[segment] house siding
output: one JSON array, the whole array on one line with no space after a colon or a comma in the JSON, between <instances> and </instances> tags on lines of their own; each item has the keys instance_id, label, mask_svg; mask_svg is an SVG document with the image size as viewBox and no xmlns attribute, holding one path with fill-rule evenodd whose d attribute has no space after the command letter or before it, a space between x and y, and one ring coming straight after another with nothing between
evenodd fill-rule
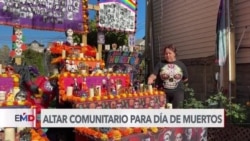
<instances>
[{"instance_id":1,"label":"house siding","mask_svg":"<svg viewBox=\"0 0 250 141\"><path fill-rule=\"evenodd\" d=\"M154 46L155 62L159 61L163 55L162 52L163 46L169 44L173 44L177 47L178 53L178 59L186 59L203 57L207 57L215 54L216 38L216 26L217 16L219 4L220 0L204 0L200 1L194 0L153 0L153 30Z\"/></svg>"},{"instance_id":2,"label":"house siding","mask_svg":"<svg viewBox=\"0 0 250 141\"><path fill-rule=\"evenodd\" d=\"M151 14L153 25L153 53L154 58L151 64L156 64L163 56L163 46L169 44L175 44L177 48L178 58L182 60L187 65L189 73L189 86L195 89L198 97L202 99L208 96L216 91L218 82L214 78L216 72L220 72L219 66L214 63L216 47L216 26L218 9L220 0L199 0L201 1L193 0L153 0ZM233 15L234 22L232 27L235 34L235 48L240 45L239 49L236 55L236 96L239 101L243 103L250 99L250 85L248 76L250 67L249 62L250 64L250 0L232 0L234 8ZM228 79L228 66L224 67L225 79ZM227 87L225 89L228 93ZM228 86L226 82L225 86ZM241 39L244 32L242 40Z\"/></svg>"},{"instance_id":3,"label":"house siding","mask_svg":"<svg viewBox=\"0 0 250 141\"><path fill-rule=\"evenodd\" d=\"M250 24L250 1L248 0L235 0L235 9L234 13L235 17L235 34L236 46L237 48L239 44L240 45L238 51L238 52L236 55L236 62L237 64L250 63ZM245 34L244 32L245 29ZM242 41L241 38L242 36ZM241 40L241 43L240 41Z\"/></svg>"}]
</instances>

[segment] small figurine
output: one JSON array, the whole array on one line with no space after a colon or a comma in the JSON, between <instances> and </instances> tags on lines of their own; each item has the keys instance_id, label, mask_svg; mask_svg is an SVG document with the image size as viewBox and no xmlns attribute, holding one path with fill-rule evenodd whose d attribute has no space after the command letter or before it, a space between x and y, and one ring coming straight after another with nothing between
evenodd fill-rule
<instances>
[{"instance_id":1,"label":"small figurine","mask_svg":"<svg viewBox=\"0 0 250 141\"><path fill-rule=\"evenodd\" d=\"M27 92L23 90L20 90L15 96L15 100L18 101L25 101L26 100Z\"/></svg>"},{"instance_id":2,"label":"small figurine","mask_svg":"<svg viewBox=\"0 0 250 141\"><path fill-rule=\"evenodd\" d=\"M77 78L74 78L74 83L72 84L73 88L73 95L76 96L80 96L80 87L77 81Z\"/></svg>"},{"instance_id":3,"label":"small figurine","mask_svg":"<svg viewBox=\"0 0 250 141\"><path fill-rule=\"evenodd\" d=\"M88 95L88 87L86 82L86 78L83 78L83 80L81 88L81 96L83 97L87 97Z\"/></svg>"},{"instance_id":4,"label":"small figurine","mask_svg":"<svg viewBox=\"0 0 250 141\"><path fill-rule=\"evenodd\" d=\"M112 78L110 81L110 93L114 95L116 95L117 94L115 82Z\"/></svg>"},{"instance_id":5,"label":"small figurine","mask_svg":"<svg viewBox=\"0 0 250 141\"><path fill-rule=\"evenodd\" d=\"M73 61L71 63L71 68L70 72L74 73L78 72L78 68L76 63Z\"/></svg>"},{"instance_id":6,"label":"small figurine","mask_svg":"<svg viewBox=\"0 0 250 141\"><path fill-rule=\"evenodd\" d=\"M73 36L74 33L72 29L68 29L66 33L67 33L67 43L72 46L74 45Z\"/></svg>"},{"instance_id":7,"label":"small figurine","mask_svg":"<svg viewBox=\"0 0 250 141\"><path fill-rule=\"evenodd\" d=\"M102 81L102 89L101 87L102 94L106 95L107 93L107 81L108 80L104 79Z\"/></svg>"}]
</instances>

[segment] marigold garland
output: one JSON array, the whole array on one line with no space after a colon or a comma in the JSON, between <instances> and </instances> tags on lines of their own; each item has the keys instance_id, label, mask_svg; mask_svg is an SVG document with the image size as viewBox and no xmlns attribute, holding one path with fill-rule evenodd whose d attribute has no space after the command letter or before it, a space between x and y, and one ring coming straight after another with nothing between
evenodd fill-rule
<instances>
[{"instance_id":1,"label":"marigold garland","mask_svg":"<svg viewBox=\"0 0 250 141\"><path fill-rule=\"evenodd\" d=\"M114 128L107 132L108 133L103 133L98 130L99 129L91 128L87 128L83 127L81 128L75 128L75 131L81 135L90 136L94 138L101 139L103 141L107 141L109 139L117 140L121 140L122 137L129 136L129 135L142 133L147 134L148 132L152 132L155 133L159 132L159 129L157 127L147 128L142 128L138 127L134 128Z\"/></svg>"},{"instance_id":2,"label":"marigold garland","mask_svg":"<svg viewBox=\"0 0 250 141\"><path fill-rule=\"evenodd\" d=\"M29 107L32 106L32 102L31 102L27 100L25 101L5 101L0 103L0 107L4 107L15 106L25 106Z\"/></svg>"},{"instance_id":3,"label":"marigold garland","mask_svg":"<svg viewBox=\"0 0 250 141\"><path fill-rule=\"evenodd\" d=\"M72 54L75 49L80 50L81 53L84 53L84 55L91 56L95 57L97 50L95 47L92 47L88 45L84 46L71 46L64 44L56 42L54 44L53 42L50 48L50 52L53 54L61 54L63 49L64 50L68 53L66 54Z\"/></svg>"}]
</instances>

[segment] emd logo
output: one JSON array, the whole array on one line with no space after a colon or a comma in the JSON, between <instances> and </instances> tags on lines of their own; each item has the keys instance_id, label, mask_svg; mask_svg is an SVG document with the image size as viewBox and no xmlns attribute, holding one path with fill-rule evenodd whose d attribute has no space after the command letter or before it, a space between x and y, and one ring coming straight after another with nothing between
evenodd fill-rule
<instances>
[{"instance_id":1,"label":"emd logo","mask_svg":"<svg viewBox=\"0 0 250 141\"><path fill-rule=\"evenodd\" d=\"M15 121L17 122L21 122L25 121L26 122L34 121L35 120L35 116L33 115L26 115L26 113L21 114L23 115L15 115Z\"/></svg>"}]
</instances>

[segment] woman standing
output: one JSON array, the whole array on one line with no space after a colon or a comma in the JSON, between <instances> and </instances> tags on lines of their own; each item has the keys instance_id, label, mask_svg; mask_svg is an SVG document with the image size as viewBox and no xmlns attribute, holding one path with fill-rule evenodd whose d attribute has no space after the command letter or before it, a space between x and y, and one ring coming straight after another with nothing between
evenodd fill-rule
<instances>
[{"instance_id":1,"label":"woman standing","mask_svg":"<svg viewBox=\"0 0 250 141\"><path fill-rule=\"evenodd\" d=\"M183 62L180 61L176 59L176 49L173 45L169 45L164 48L164 56L165 60L158 62L155 67L153 72L148 78L148 84L153 84L155 80L159 77L160 83L164 89L165 92L167 96L167 101L168 103L172 103L174 109L180 107L180 103L183 102L184 98L184 82L188 82L188 74L187 69Z\"/></svg>"}]
</instances>

